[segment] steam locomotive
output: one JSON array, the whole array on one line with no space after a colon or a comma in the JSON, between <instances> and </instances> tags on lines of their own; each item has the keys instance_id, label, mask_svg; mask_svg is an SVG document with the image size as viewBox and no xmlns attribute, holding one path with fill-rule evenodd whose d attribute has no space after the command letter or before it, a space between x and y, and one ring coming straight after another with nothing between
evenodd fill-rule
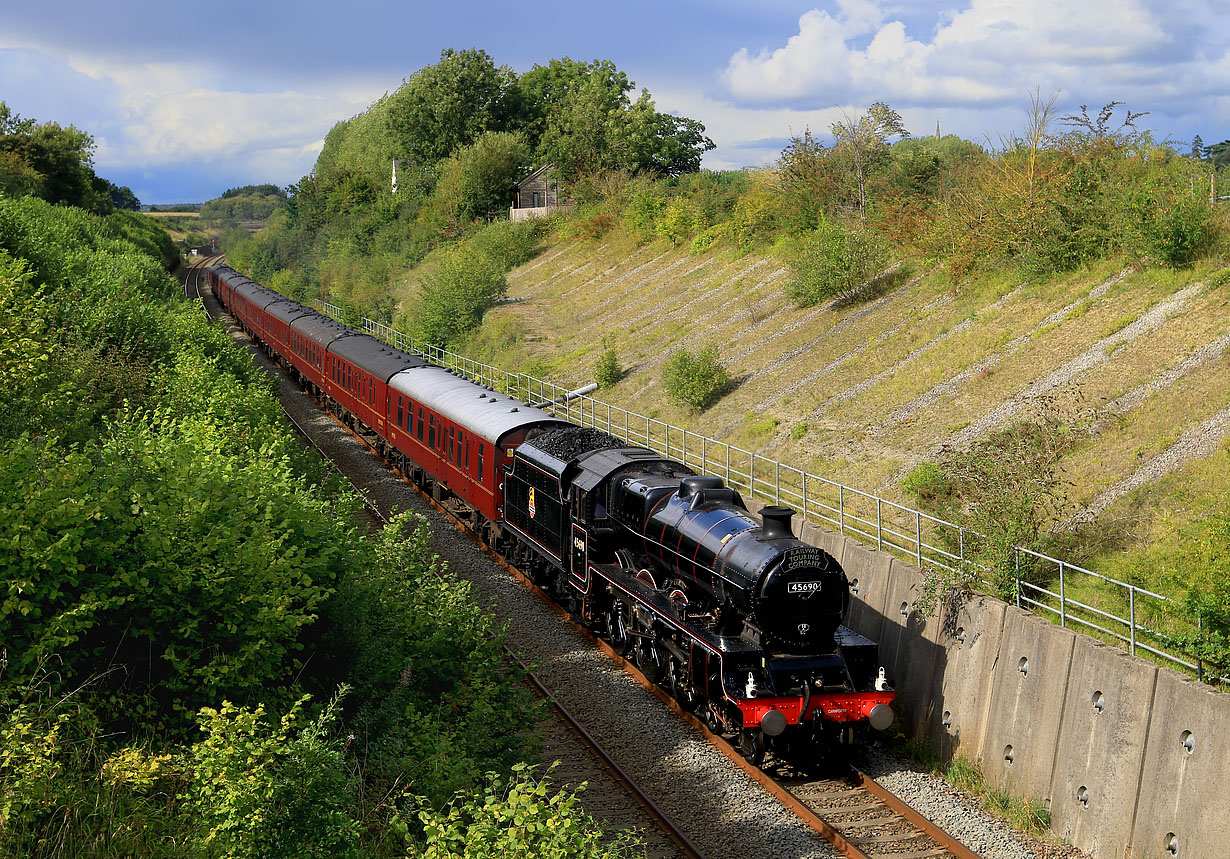
<instances>
[{"instance_id":1,"label":"steam locomotive","mask_svg":"<svg viewBox=\"0 0 1230 859\"><path fill-rule=\"evenodd\" d=\"M894 694L877 662L877 644L841 625L851 597L847 577L833 556L792 536L790 508L770 505L753 518L739 493L715 477L698 475L685 465L597 430L581 428L344 326L257 284L223 264L209 272L214 294L260 346L398 469L444 504L488 544L641 668L684 706L702 715L713 730L735 736L742 751L759 764L769 749L784 755L855 744L857 730L890 726Z\"/></svg>"}]
</instances>

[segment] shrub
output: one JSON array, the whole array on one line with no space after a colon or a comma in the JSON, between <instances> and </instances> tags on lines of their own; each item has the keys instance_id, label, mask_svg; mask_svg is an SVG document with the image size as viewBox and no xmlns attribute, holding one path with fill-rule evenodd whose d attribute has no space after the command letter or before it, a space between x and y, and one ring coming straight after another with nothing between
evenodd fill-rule
<instances>
[{"instance_id":1,"label":"shrub","mask_svg":"<svg viewBox=\"0 0 1230 859\"><path fill-rule=\"evenodd\" d=\"M498 261L506 270L510 270L530 260L542 237L550 226L546 219L536 218L521 222L496 221L488 225L475 234L468 242L473 249Z\"/></svg>"},{"instance_id":2,"label":"shrub","mask_svg":"<svg viewBox=\"0 0 1230 859\"><path fill-rule=\"evenodd\" d=\"M507 292L506 268L499 260L468 245L444 252L439 266L435 272L425 278L422 287L418 328L420 337L429 343L440 346L453 346L466 334L480 324L485 311Z\"/></svg>"},{"instance_id":3,"label":"shrub","mask_svg":"<svg viewBox=\"0 0 1230 859\"><path fill-rule=\"evenodd\" d=\"M726 392L732 381L730 375L720 362L716 345L708 344L694 355L686 349L681 349L671 354L664 366L662 377L667 396L671 401L696 411L703 411L712 405Z\"/></svg>"},{"instance_id":4,"label":"shrub","mask_svg":"<svg viewBox=\"0 0 1230 859\"><path fill-rule=\"evenodd\" d=\"M594 377L600 388L605 389L612 387L619 382L623 375L623 371L619 364L617 352L614 347L608 344L599 359L595 368Z\"/></svg>"},{"instance_id":5,"label":"shrub","mask_svg":"<svg viewBox=\"0 0 1230 859\"><path fill-rule=\"evenodd\" d=\"M852 298L889 262L889 251L886 243L869 230L859 227L847 227L822 217L818 227L792 244L787 251L787 260L794 269L794 277L787 287L787 293L799 306L808 307L832 298Z\"/></svg>"},{"instance_id":6,"label":"shrub","mask_svg":"<svg viewBox=\"0 0 1230 859\"><path fill-rule=\"evenodd\" d=\"M690 201L676 198L662 212L657 222L656 229L658 235L671 241L673 245L677 246L688 240L698 227L703 227L703 222L695 208Z\"/></svg>"},{"instance_id":7,"label":"shrub","mask_svg":"<svg viewBox=\"0 0 1230 859\"><path fill-rule=\"evenodd\" d=\"M479 796L456 795L446 810L437 811L423 803L417 816L424 829L426 845L421 854L424 859L593 859L618 859L643 855L644 846L632 832L605 833L600 824L579 805L579 795L583 788L554 791L546 777L536 778L532 767L519 764L513 767L513 776L508 781L490 774L485 789Z\"/></svg>"},{"instance_id":8,"label":"shrub","mask_svg":"<svg viewBox=\"0 0 1230 859\"><path fill-rule=\"evenodd\" d=\"M305 696L275 726L267 722L263 705L254 709L238 708L225 701L220 709L202 708L198 723L207 736L190 750L191 780L188 792L188 808L204 830L200 837L202 853L224 859L289 859L357 856L359 828L348 812L354 799L340 742L328 736L337 715L337 696L314 721L307 719L303 711Z\"/></svg>"}]
</instances>

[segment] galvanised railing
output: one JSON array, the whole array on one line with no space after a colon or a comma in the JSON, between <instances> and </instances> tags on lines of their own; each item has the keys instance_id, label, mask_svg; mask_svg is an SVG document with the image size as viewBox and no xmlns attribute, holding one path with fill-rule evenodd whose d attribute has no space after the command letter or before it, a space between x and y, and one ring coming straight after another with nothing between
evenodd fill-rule
<instances>
[{"instance_id":1,"label":"galvanised railing","mask_svg":"<svg viewBox=\"0 0 1230 859\"><path fill-rule=\"evenodd\" d=\"M953 523L749 451L598 400L525 374L512 373L408 336L384 324L364 317L360 323L364 331L408 352L419 353L428 360L582 426L592 427L678 460L700 473L720 477L730 486L755 499L791 507L806 520L855 537L924 568L959 573L978 567L966 551L980 535ZM1166 634L1147 625L1141 617L1157 616L1168 597L1031 550L1013 547L1015 604L1055 620L1062 626L1099 635L1125 646L1132 654L1145 653L1206 679L1203 664L1183 659ZM1127 618L1083 602L1067 593L1071 582L1092 579L1116 589L1127 608ZM1038 570L1042 580L1057 582L1057 591L1022 578L1022 566ZM317 301L314 306L335 318L344 316L341 307Z\"/></svg>"}]
</instances>

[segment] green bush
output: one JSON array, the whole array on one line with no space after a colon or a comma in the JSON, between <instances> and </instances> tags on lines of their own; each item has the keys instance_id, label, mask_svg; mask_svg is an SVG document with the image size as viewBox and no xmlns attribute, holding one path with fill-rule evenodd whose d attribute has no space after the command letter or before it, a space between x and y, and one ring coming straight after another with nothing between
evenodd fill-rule
<instances>
[{"instance_id":1,"label":"green bush","mask_svg":"<svg viewBox=\"0 0 1230 859\"><path fill-rule=\"evenodd\" d=\"M451 346L480 324L485 311L507 292L506 269L499 260L467 244L444 252L438 268L424 279L420 301L418 327L419 336L429 343L440 346Z\"/></svg>"},{"instance_id":2,"label":"green bush","mask_svg":"<svg viewBox=\"0 0 1230 859\"><path fill-rule=\"evenodd\" d=\"M402 513L368 544L325 611L323 620L332 633L321 645L321 662L345 668L336 678L322 677L321 681L344 681L354 687L348 697L353 731L369 739L356 751L370 789L377 796L410 779L417 793L441 802L454 792L479 784L486 770L507 768L527 755L533 739L524 735L524 726L533 721L534 706L517 674L508 668L502 648L503 637L495 620L481 609L469 585L444 570L432 550L430 533L423 518Z\"/></svg>"},{"instance_id":3,"label":"green bush","mask_svg":"<svg viewBox=\"0 0 1230 859\"><path fill-rule=\"evenodd\" d=\"M671 401L696 411L703 411L716 402L730 387L732 380L728 372L720 362L716 345L708 344L694 355L686 349L680 349L670 355L663 368L662 377L666 394Z\"/></svg>"},{"instance_id":4,"label":"green bush","mask_svg":"<svg viewBox=\"0 0 1230 859\"><path fill-rule=\"evenodd\" d=\"M495 221L482 228L470 238L468 243L477 251L495 259L503 266L506 271L526 263L532 258L537 247L549 227L549 220L536 218L525 221L516 222L506 221Z\"/></svg>"},{"instance_id":5,"label":"green bush","mask_svg":"<svg viewBox=\"0 0 1230 859\"><path fill-rule=\"evenodd\" d=\"M425 845L420 854L425 859L624 859L644 855L644 846L635 833L624 831L608 833L579 805L579 793L583 788L554 790L546 777L536 778L531 767L516 765L509 781L490 774L484 791L477 796L457 795L446 809L438 811L424 802L417 815L424 831Z\"/></svg>"},{"instance_id":6,"label":"green bush","mask_svg":"<svg viewBox=\"0 0 1230 859\"><path fill-rule=\"evenodd\" d=\"M623 371L619 363L617 352L613 346L607 345L595 366L594 376L595 382L604 390L612 387L619 382L623 375Z\"/></svg>"},{"instance_id":7,"label":"green bush","mask_svg":"<svg viewBox=\"0 0 1230 859\"><path fill-rule=\"evenodd\" d=\"M800 307L809 307L831 299L855 297L890 260L888 245L868 229L858 226L848 227L822 217L817 228L789 245L786 255L795 275L787 286L787 294Z\"/></svg>"},{"instance_id":8,"label":"green bush","mask_svg":"<svg viewBox=\"0 0 1230 859\"><path fill-rule=\"evenodd\" d=\"M207 737L193 746L188 756L191 775L187 796L187 810L199 825L198 845L202 854L227 859L296 859L303 856L324 858L358 856L359 826L351 816L354 788L349 778L342 744L330 736L338 715L337 696L316 719L308 720L302 708L308 699L302 697L276 725L268 724L263 704L249 710L224 702L219 709L203 708L197 721Z\"/></svg>"}]
</instances>

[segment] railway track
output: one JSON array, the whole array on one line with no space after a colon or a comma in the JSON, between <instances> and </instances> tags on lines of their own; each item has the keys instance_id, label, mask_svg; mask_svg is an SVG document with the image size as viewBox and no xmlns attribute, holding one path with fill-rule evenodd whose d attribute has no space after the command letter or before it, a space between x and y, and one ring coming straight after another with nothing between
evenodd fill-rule
<instances>
[{"instance_id":1,"label":"railway track","mask_svg":"<svg viewBox=\"0 0 1230 859\"><path fill-rule=\"evenodd\" d=\"M571 619L522 573L480 541L445 508L403 478L434 509L449 516L450 521L494 561L520 579L531 592L622 667L628 673L786 807L806 825L851 859L974 859L978 856L856 769L824 778L809 778L792 769L788 763L771 761L764 768L753 765L726 739L714 733L607 644ZM705 855L638 784L542 682L535 677L529 682L541 686L538 693L551 702L569 729L604 762L605 766L678 848L678 855L700 857ZM381 527L386 518L369 500L364 523L373 528ZM283 405L284 410L296 430L328 459L333 460ZM330 412L331 418L369 453L380 459L373 447ZM212 259L192 267L198 277ZM367 497L362 488L352 482L363 498ZM510 657L525 665L509 650Z\"/></svg>"},{"instance_id":2,"label":"railway track","mask_svg":"<svg viewBox=\"0 0 1230 859\"><path fill-rule=\"evenodd\" d=\"M668 855L697 859L706 859L706 855L632 777L620 767L615 758L568 709L541 678L531 670L515 652L505 645L504 650L508 658L523 671L527 683L538 697L551 705L560 720L574 737L583 744L605 770L640 807L654 824L677 849ZM350 485L363 501L358 524L372 531L380 530L390 520L360 486L351 481ZM212 322L215 318L200 293L199 278L211 261L207 261L190 269L185 280L185 293L190 299L201 300L206 314ZM298 421L284 403L280 403L284 414L301 439L327 461L332 462L333 458L317 443L312 433ZM449 515L447 511L423 493L423 498L444 515ZM355 439L363 443L362 438L337 421Z\"/></svg>"}]
</instances>

